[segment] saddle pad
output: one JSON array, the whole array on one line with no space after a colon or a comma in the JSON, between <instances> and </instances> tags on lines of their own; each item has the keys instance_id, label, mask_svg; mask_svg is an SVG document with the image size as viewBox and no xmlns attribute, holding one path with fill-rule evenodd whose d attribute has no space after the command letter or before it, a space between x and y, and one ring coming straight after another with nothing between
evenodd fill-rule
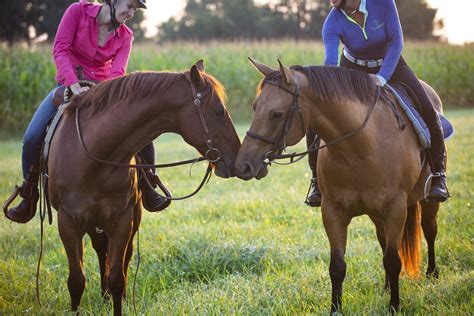
<instances>
[{"instance_id":1,"label":"saddle pad","mask_svg":"<svg viewBox=\"0 0 474 316\"><path fill-rule=\"evenodd\" d=\"M431 147L431 136L428 128L422 117L416 109L411 99L408 95L405 89L393 85L387 84L386 86L393 94L397 99L401 107L411 122L419 139L422 148L426 149ZM454 128L450 122L440 113L436 111L437 114L440 119L442 126L444 138L447 139L453 136L454 132Z\"/></svg>"}]
</instances>

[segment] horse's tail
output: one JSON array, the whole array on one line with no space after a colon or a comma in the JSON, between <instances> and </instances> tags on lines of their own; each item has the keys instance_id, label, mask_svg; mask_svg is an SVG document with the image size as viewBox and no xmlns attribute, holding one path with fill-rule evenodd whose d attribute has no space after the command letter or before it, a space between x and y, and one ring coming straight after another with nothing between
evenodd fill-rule
<instances>
[{"instance_id":1,"label":"horse's tail","mask_svg":"<svg viewBox=\"0 0 474 316\"><path fill-rule=\"evenodd\" d=\"M399 252L403 267L407 275L411 278L414 278L420 275L421 251L421 222L420 224L421 216L421 206L419 202L408 207L407 212L407 217L404 228L402 243Z\"/></svg>"}]
</instances>

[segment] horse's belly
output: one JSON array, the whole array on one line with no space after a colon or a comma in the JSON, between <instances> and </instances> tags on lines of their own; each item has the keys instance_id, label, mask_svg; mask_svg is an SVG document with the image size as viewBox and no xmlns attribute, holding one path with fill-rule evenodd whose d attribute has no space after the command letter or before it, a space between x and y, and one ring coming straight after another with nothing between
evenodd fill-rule
<instances>
[{"instance_id":1,"label":"horse's belly","mask_svg":"<svg viewBox=\"0 0 474 316\"><path fill-rule=\"evenodd\" d=\"M358 212L376 210L380 210L395 201L406 199L416 182L416 177L409 178L402 172L394 170L382 170L378 168L369 168L361 166L357 168L338 168L336 173L330 168L322 167L320 178L320 186L323 197L330 199L345 209L353 212Z\"/></svg>"}]
</instances>

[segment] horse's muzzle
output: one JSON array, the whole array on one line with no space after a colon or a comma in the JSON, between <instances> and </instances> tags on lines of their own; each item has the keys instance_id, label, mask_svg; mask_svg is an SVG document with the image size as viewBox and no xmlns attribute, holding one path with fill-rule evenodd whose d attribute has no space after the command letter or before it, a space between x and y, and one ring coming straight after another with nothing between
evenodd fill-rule
<instances>
[{"instance_id":1,"label":"horse's muzzle","mask_svg":"<svg viewBox=\"0 0 474 316\"><path fill-rule=\"evenodd\" d=\"M235 175L235 170L233 166L233 164L229 167L227 163L223 160L220 160L214 163L215 169L215 175L219 177L224 178L234 177Z\"/></svg>"},{"instance_id":2,"label":"horse's muzzle","mask_svg":"<svg viewBox=\"0 0 474 316\"><path fill-rule=\"evenodd\" d=\"M251 163L245 162L240 162L235 165L235 172L236 176L243 180L249 180L255 178L259 180L264 177L268 174L268 169L266 164L262 163L258 169L259 170L255 170L255 169Z\"/></svg>"}]
</instances>

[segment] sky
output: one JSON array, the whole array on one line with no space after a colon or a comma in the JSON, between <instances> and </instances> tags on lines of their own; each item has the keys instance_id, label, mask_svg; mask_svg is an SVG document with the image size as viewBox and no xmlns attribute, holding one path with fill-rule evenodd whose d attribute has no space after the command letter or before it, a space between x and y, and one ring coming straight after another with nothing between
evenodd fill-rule
<instances>
[{"instance_id":1,"label":"sky","mask_svg":"<svg viewBox=\"0 0 474 316\"><path fill-rule=\"evenodd\" d=\"M474 18L471 16L474 11L474 0L427 0L431 7L438 8L437 17L444 19L444 30L439 35L445 36L450 44L462 44L466 42L474 42ZM148 34L151 35L156 34L157 30L156 25L167 20L173 16L179 16L184 7L185 0L147 0L148 9L146 11ZM269 2L264 0L256 0L257 3Z\"/></svg>"}]
</instances>

